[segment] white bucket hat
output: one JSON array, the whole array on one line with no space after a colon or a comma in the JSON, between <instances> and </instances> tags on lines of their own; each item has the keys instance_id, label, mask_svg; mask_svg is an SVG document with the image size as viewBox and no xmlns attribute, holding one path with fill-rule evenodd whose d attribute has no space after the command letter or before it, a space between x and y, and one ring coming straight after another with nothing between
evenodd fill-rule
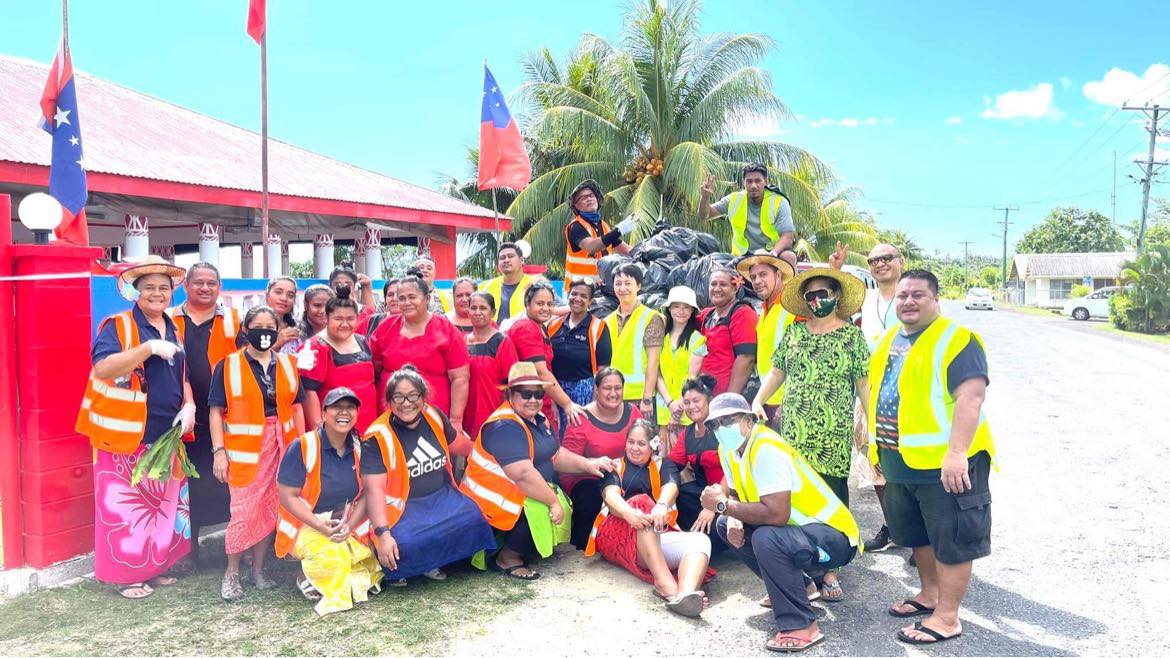
<instances>
[{"instance_id":1,"label":"white bucket hat","mask_svg":"<svg viewBox=\"0 0 1170 658\"><path fill-rule=\"evenodd\" d=\"M673 303L681 303L689 305L697 311L702 311L698 305L696 293L691 288L684 286L675 286L670 289L665 305L668 310Z\"/></svg>"}]
</instances>

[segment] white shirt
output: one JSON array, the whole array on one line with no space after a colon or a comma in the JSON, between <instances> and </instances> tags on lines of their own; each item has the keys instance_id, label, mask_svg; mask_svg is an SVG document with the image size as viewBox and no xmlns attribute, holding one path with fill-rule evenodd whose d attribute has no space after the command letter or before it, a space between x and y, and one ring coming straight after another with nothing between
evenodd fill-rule
<instances>
[{"instance_id":1,"label":"white shirt","mask_svg":"<svg viewBox=\"0 0 1170 658\"><path fill-rule=\"evenodd\" d=\"M794 490L794 482L798 491L801 481L796 472L796 467L791 457L775 445L763 444L756 451L752 471L752 477L760 497ZM731 489L737 493L730 464L723 464L727 481ZM728 457L734 461L737 468L741 466L745 458L738 455Z\"/></svg>"},{"instance_id":2,"label":"white shirt","mask_svg":"<svg viewBox=\"0 0 1170 658\"><path fill-rule=\"evenodd\" d=\"M862 320L861 329L865 339L871 348L875 345L877 341L888 329L900 326L895 309L896 304L893 297L886 299L881 297L880 289L866 289L865 299L862 306Z\"/></svg>"}]
</instances>

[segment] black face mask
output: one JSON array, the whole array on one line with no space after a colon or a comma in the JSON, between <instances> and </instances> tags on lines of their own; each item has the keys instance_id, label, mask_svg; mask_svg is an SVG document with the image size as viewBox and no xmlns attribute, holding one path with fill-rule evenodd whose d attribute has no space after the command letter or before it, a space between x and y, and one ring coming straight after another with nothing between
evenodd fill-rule
<instances>
[{"instance_id":1,"label":"black face mask","mask_svg":"<svg viewBox=\"0 0 1170 658\"><path fill-rule=\"evenodd\" d=\"M273 329L259 328L247 329L247 337L250 344L254 349L261 351L266 351L272 348L276 341L277 335L277 331Z\"/></svg>"}]
</instances>

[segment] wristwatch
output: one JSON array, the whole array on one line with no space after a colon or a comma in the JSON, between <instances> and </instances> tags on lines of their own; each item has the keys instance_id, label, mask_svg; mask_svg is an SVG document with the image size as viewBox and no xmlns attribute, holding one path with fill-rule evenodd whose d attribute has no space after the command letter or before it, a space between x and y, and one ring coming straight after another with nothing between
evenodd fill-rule
<instances>
[{"instance_id":1,"label":"wristwatch","mask_svg":"<svg viewBox=\"0 0 1170 658\"><path fill-rule=\"evenodd\" d=\"M389 532L390 530L389 526L384 525L378 526L374 528L374 532L375 536L379 537L383 534Z\"/></svg>"},{"instance_id":2,"label":"wristwatch","mask_svg":"<svg viewBox=\"0 0 1170 658\"><path fill-rule=\"evenodd\" d=\"M719 514L725 514L728 507L728 501L725 499L717 502L715 506L715 512Z\"/></svg>"},{"instance_id":3,"label":"wristwatch","mask_svg":"<svg viewBox=\"0 0 1170 658\"><path fill-rule=\"evenodd\" d=\"M226 448L223 446L217 446L219 447L215 447L210 451L213 456L217 453L221 451L226 451Z\"/></svg>"},{"instance_id":4,"label":"wristwatch","mask_svg":"<svg viewBox=\"0 0 1170 658\"><path fill-rule=\"evenodd\" d=\"M640 401L644 404L650 404L654 401L653 400L652 398L644 398Z\"/></svg>"}]
</instances>

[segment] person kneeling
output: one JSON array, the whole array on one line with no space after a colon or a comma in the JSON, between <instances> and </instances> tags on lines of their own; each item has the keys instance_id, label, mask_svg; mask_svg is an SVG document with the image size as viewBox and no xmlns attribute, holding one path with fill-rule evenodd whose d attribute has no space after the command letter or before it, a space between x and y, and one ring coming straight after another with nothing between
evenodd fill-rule
<instances>
[{"instance_id":1,"label":"person kneeling","mask_svg":"<svg viewBox=\"0 0 1170 658\"><path fill-rule=\"evenodd\" d=\"M772 430L756 423L747 400L741 395L726 392L712 399L708 420L714 424L725 478L722 484L708 486L700 497L703 508L720 514L716 531L744 563L764 581L779 632L765 645L768 650L784 652L802 651L824 640L809 600L810 578L849 563L860 551L860 533L853 516L799 453Z\"/></svg>"},{"instance_id":2,"label":"person kneeling","mask_svg":"<svg viewBox=\"0 0 1170 658\"><path fill-rule=\"evenodd\" d=\"M666 609L687 617L698 617L706 607L707 599L700 586L716 574L708 566L711 550L710 538L701 532L680 532L676 524L677 512L673 507L679 492L679 477L673 463L655 456L650 443L656 432L654 425L645 420L637 420L627 434L624 457L618 461L616 469L603 477L601 484L604 505L594 524L585 553L588 557L599 551L607 561L624 567L636 576L654 585L655 594L666 602Z\"/></svg>"},{"instance_id":3,"label":"person kneeling","mask_svg":"<svg viewBox=\"0 0 1170 658\"><path fill-rule=\"evenodd\" d=\"M355 529L368 527L357 470L361 452L360 439L354 430L360 401L352 390L339 386L324 397L322 426L293 441L281 462L277 478L280 502L276 547L278 558L290 554L301 562L303 577L298 579L298 585L306 598L317 601L315 611L320 615L351 609L354 602L364 602L371 590L378 592L383 575L373 554L364 541L367 533Z\"/></svg>"},{"instance_id":4,"label":"person kneeling","mask_svg":"<svg viewBox=\"0 0 1170 658\"><path fill-rule=\"evenodd\" d=\"M438 408L428 404L428 384L420 373L411 366L405 366L389 376L386 392L389 409L367 429L361 466L363 485L367 491L367 507L376 542L378 558L392 586L405 586L407 578L422 574L433 580L446 580L446 575L440 567L471 557L480 551L495 549L493 533L474 503L456 489L451 462L452 443L467 441L459 438L452 424Z\"/></svg>"}]
</instances>

